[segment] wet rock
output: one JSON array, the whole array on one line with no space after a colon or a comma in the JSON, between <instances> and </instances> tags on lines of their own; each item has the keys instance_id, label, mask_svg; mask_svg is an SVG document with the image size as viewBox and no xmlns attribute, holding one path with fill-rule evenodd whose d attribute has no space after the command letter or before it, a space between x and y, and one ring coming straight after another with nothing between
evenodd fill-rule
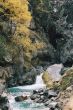
<instances>
[{"instance_id":1,"label":"wet rock","mask_svg":"<svg viewBox=\"0 0 73 110\"><path fill-rule=\"evenodd\" d=\"M58 103L56 102L51 102L49 105L49 106L51 109L55 109L58 105Z\"/></svg>"},{"instance_id":2,"label":"wet rock","mask_svg":"<svg viewBox=\"0 0 73 110\"><path fill-rule=\"evenodd\" d=\"M7 97L4 97L0 95L0 109L3 110L9 110L10 106L9 108L9 103Z\"/></svg>"},{"instance_id":3,"label":"wet rock","mask_svg":"<svg viewBox=\"0 0 73 110\"><path fill-rule=\"evenodd\" d=\"M56 92L53 90L49 90L48 93L49 97L57 97L57 92Z\"/></svg>"},{"instance_id":4,"label":"wet rock","mask_svg":"<svg viewBox=\"0 0 73 110\"><path fill-rule=\"evenodd\" d=\"M57 92L53 90L45 90L42 95L48 98L57 97Z\"/></svg>"},{"instance_id":5,"label":"wet rock","mask_svg":"<svg viewBox=\"0 0 73 110\"><path fill-rule=\"evenodd\" d=\"M38 94L34 94L30 96L31 100L35 100L36 98L40 98L40 95Z\"/></svg>"},{"instance_id":6,"label":"wet rock","mask_svg":"<svg viewBox=\"0 0 73 110\"><path fill-rule=\"evenodd\" d=\"M17 96L19 97L15 97L15 101L18 102L20 102L28 99L28 97L26 96Z\"/></svg>"},{"instance_id":7,"label":"wet rock","mask_svg":"<svg viewBox=\"0 0 73 110\"><path fill-rule=\"evenodd\" d=\"M33 94L35 94L39 92L37 90L33 90Z\"/></svg>"},{"instance_id":8,"label":"wet rock","mask_svg":"<svg viewBox=\"0 0 73 110\"><path fill-rule=\"evenodd\" d=\"M37 103L42 103L46 106L51 107L48 105L52 104L50 105L54 104L53 105L52 109L54 107L56 103L57 93L57 92L52 89L53 90L46 89L44 90L40 89L42 90L35 91L35 93L30 96L31 100L33 100Z\"/></svg>"},{"instance_id":9,"label":"wet rock","mask_svg":"<svg viewBox=\"0 0 73 110\"><path fill-rule=\"evenodd\" d=\"M49 106L50 101L49 100L44 103L45 106Z\"/></svg>"},{"instance_id":10,"label":"wet rock","mask_svg":"<svg viewBox=\"0 0 73 110\"><path fill-rule=\"evenodd\" d=\"M43 102L45 99L43 98L46 98L42 95L41 94L40 98Z\"/></svg>"},{"instance_id":11,"label":"wet rock","mask_svg":"<svg viewBox=\"0 0 73 110\"><path fill-rule=\"evenodd\" d=\"M46 91L45 90L43 94L45 97L49 97L47 96L49 95L47 90Z\"/></svg>"},{"instance_id":12,"label":"wet rock","mask_svg":"<svg viewBox=\"0 0 73 110\"><path fill-rule=\"evenodd\" d=\"M9 100L5 97L1 97L1 94L0 96L0 103L7 103L8 101Z\"/></svg>"},{"instance_id":13,"label":"wet rock","mask_svg":"<svg viewBox=\"0 0 73 110\"><path fill-rule=\"evenodd\" d=\"M40 98L36 98L34 101L37 103L42 103L42 100Z\"/></svg>"},{"instance_id":14,"label":"wet rock","mask_svg":"<svg viewBox=\"0 0 73 110\"><path fill-rule=\"evenodd\" d=\"M9 110L9 107L7 106L5 106L1 109L4 110Z\"/></svg>"},{"instance_id":15,"label":"wet rock","mask_svg":"<svg viewBox=\"0 0 73 110\"><path fill-rule=\"evenodd\" d=\"M33 90L33 94L37 93L38 94L43 94L44 90L42 89L38 89L40 90Z\"/></svg>"}]
</instances>

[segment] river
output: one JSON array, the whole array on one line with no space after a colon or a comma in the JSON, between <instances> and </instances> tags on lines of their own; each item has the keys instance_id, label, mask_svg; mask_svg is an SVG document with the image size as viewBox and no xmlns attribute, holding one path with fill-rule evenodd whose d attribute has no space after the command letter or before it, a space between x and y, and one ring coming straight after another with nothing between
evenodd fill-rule
<instances>
[{"instance_id":1,"label":"river","mask_svg":"<svg viewBox=\"0 0 73 110\"><path fill-rule=\"evenodd\" d=\"M43 82L42 78L42 74L41 74L37 76L36 79L36 80L35 84L32 85L22 86L10 88L8 90L9 95L8 96L9 101L11 110L48 110L48 108L46 108L43 104L43 103L40 104L32 101L30 98L31 93L32 95L33 90L45 89L45 84ZM15 99L16 96L22 96L20 95L25 95L29 97L28 100L23 101L21 102L16 102Z\"/></svg>"}]
</instances>

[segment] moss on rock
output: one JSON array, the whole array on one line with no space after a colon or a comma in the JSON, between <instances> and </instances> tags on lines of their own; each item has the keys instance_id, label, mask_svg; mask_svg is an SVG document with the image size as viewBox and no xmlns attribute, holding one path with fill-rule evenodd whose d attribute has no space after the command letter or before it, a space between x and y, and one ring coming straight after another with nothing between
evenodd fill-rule
<instances>
[{"instance_id":1,"label":"moss on rock","mask_svg":"<svg viewBox=\"0 0 73 110\"><path fill-rule=\"evenodd\" d=\"M60 87L59 85L60 90L65 90L65 89L73 84L73 67L72 67L66 71L62 78L60 82Z\"/></svg>"},{"instance_id":2,"label":"moss on rock","mask_svg":"<svg viewBox=\"0 0 73 110\"><path fill-rule=\"evenodd\" d=\"M47 88L52 88L53 86L53 82L52 78L47 71L45 71L42 76L42 78L44 82L45 83Z\"/></svg>"}]
</instances>

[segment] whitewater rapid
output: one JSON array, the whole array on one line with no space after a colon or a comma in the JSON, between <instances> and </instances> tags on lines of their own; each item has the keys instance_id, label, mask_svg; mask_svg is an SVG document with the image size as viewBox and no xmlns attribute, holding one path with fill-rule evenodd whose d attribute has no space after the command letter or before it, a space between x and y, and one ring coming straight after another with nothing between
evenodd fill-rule
<instances>
[{"instance_id":1,"label":"whitewater rapid","mask_svg":"<svg viewBox=\"0 0 73 110\"><path fill-rule=\"evenodd\" d=\"M28 98L28 100L21 102L16 102L15 99L16 96L26 95L26 96L30 97L30 95L31 95L33 90L45 89L46 87L44 83L43 84L42 75L44 73L39 74L41 75L37 75L36 79L35 84L23 86L13 87L14 88L9 88L9 93L8 97L10 105L11 110L44 110L44 105L43 104L39 104L34 102L29 99L31 98ZM45 110L48 110L46 107Z\"/></svg>"}]
</instances>

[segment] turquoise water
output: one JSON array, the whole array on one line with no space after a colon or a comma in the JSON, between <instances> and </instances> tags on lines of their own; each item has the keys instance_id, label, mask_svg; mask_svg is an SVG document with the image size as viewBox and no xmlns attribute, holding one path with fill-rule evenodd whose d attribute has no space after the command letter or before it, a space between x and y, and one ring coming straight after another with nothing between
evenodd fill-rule
<instances>
[{"instance_id":1,"label":"turquoise water","mask_svg":"<svg viewBox=\"0 0 73 110\"><path fill-rule=\"evenodd\" d=\"M32 85L31 86L21 86L21 87L14 87L14 88L10 88L8 89L9 97L8 98L9 98L10 105L12 110L48 110L48 108L45 108L44 104L41 103L41 104L34 102L32 100L30 100L30 98L28 98L29 99L21 102L15 102L14 98L17 96L21 96L21 95L27 95L27 96L30 96L32 94L32 90L34 89L32 88L33 86ZM30 89L28 89L29 87ZM36 86L34 85L34 86Z\"/></svg>"}]
</instances>

